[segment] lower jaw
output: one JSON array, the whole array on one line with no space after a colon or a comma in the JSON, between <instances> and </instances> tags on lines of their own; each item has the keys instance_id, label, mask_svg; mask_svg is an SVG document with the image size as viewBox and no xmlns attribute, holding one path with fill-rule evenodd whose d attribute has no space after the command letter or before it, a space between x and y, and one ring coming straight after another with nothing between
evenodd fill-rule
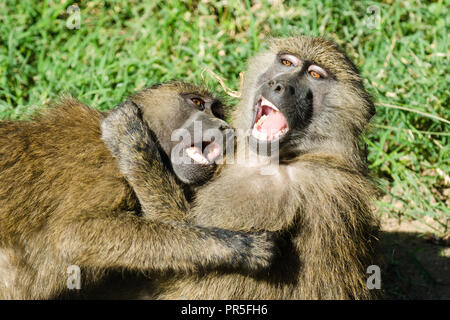
<instances>
[{"instance_id":1,"label":"lower jaw","mask_svg":"<svg viewBox=\"0 0 450 320\"><path fill-rule=\"evenodd\" d=\"M287 127L283 129L276 133L276 134L268 136L264 133L257 130L253 127L251 134L251 136L255 139L259 141L264 142L270 143L271 142L275 142L279 140L283 137L285 136L288 131Z\"/></svg>"}]
</instances>

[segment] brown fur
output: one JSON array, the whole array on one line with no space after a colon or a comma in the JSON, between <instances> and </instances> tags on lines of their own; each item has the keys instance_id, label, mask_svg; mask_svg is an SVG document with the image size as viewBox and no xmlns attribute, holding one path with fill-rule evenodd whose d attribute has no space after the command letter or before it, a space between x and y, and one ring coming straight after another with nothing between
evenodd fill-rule
<instances>
[{"instance_id":1,"label":"brown fur","mask_svg":"<svg viewBox=\"0 0 450 320\"><path fill-rule=\"evenodd\" d=\"M274 39L270 50L252 59L245 77L243 96L233 115L233 124L236 128L247 130L252 124L254 111L254 98L260 75L277 62L277 53L292 53L303 61L312 61L320 65L334 75L326 90L316 94L323 97L324 103L315 107L311 122L303 131L290 135L289 152L281 153L280 164L274 175L261 175L260 170L268 165L257 160L239 164L225 165L217 177L198 190L197 197L187 219L202 225L244 231L275 231L286 241L280 244L281 255L268 272L253 277L224 271L209 272L202 275L180 276L163 279L160 283L161 293L155 298L164 299L365 299L377 296L378 292L369 290L366 284L366 268L373 263L377 241L378 222L373 215L370 208L374 190L360 146L361 135L374 112L374 107L370 97L364 88L357 69L335 43L321 38L296 37L284 39ZM172 204L173 217L184 217L185 213ZM146 191L136 188L137 193Z\"/></svg>"},{"instance_id":2,"label":"brown fur","mask_svg":"<svg viewBox=\"0 0 450 320\"><path fill-rule=\"evenodd\" d=\"M123 269L142 271L176 270L193 271L200 267L208 268L223 264L251 269L266 265L271 256L271 244L262 236L251 235L212 228L198 227L183 223L164 223L138 217L138 202L134 192L119 170L117 163L101 139L100 121L109 115L92 109L69 97L29 122L0 121L0 299L34 299L53 298L66 291L67 267L74 264L82 268L82 288L102 278L106 270ZM158 99L157 94L159 89L149 89L139 95L140 100L146 97L154 103L142 105L144 115L149 107L163 109L166 113L154 112L159 118L176 111L176 102ZM186 89L197 92L199 88L185 84L170 84L163 87L162 93L175 95ZM176 205L183 209L187 204L181 200ZM170 183L176 184L171 176L167 175Z\"/></svg>"}]
</instances>

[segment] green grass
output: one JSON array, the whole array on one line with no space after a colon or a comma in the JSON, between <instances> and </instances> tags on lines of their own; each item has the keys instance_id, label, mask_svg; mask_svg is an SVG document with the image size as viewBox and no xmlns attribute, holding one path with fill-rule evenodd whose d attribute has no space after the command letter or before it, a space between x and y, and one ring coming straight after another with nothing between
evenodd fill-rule
<instances>
[{"instance_id":1,"label":"green grass","mask_svg":"<svg viewBox=\"0 0 450 320\"><path fill-rule=\"evenodd\" d=\"M377 204L381 211L398 217L419 220L425 225L432 224L436 234L442 235L449 232L450 221L449 204L450 191L449 162L450 117L449 98L448 4L444 1L385 1L381 3L369 1L289 1L253 2L249 0L237 1L154 1L144 4L140 1L82 1L80 28L71 30L65 26L69 15L66 10L74 1L5 1L0 2L0 118L24 119L36 108L67 91L89 105L103 110L113 108L129 94L147 85L172 79L181 79L200 83L202 69L208 67L225 79L229 87L238 89L240 71L244 69L248 58L264 47L264 38L269 35L323 35L334 39L344 48L361 70L369 90L379 104L372 130L367 136L370 167L388 194ZM211 88L221 91L216 81L207 76L206 82ZM380 13L378 21L367 9L372 6ZM404 107L412 111L402 110L397 107Z\"/></svg>"}]
</instances>

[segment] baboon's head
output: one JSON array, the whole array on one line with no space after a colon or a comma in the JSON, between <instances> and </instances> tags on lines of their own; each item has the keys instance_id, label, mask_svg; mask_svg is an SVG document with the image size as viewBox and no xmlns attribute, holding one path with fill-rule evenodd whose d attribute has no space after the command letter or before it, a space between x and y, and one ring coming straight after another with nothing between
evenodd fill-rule
<instances>
[{"instance_id":1,"label":"baboon's head","mask_svg":"<svg viewBox=\"0 0 450 320\"><path fill-rule=\"evenodd\" d=\"M163 84L158 84L143 90L130 98L142 111L142 116L156 136L162 148L171 160L172 166L176 175L184 182L190 184L202 183L212 176L216 168L216 163L225 148L226 141L232 137L232 129L224 120L224 104L204 88L183 82L170 82Z\"/></svg>"},{"instance_id":2,"label":"baboon's head","mask_svg":"<svg viewBox=\"0 0 450 320\"><path fill-rule=\"evenodd\" d=\"M251 59L249 69L244 78L243 99L233 116L233 125L239 129L251 129L251 139L255 139L260 143L272 143L276 141L280 143L280 152L297 150L299 152L313 148L329 148L332 152L348 153L349 148L356 147L359 135L375 111L371 98L364 88L358 70L345 54L334 42L322 38L298 37L271 39L270 49Z\"/></svg>"}]
</instances>

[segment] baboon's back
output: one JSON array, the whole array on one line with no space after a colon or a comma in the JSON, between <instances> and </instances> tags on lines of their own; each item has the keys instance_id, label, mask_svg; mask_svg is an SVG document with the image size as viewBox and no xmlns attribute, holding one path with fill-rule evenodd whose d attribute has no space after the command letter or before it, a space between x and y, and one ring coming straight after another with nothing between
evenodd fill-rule
<instances>
[{"instance_id":1,"label":"baboon's back","mask_svg":"<svg viewBox=\"0 0 450 320\"><path fill-rule=\"evenodd\" d=\"M120 173L113 158L100 139L101 134L99 124L102 114L85 106L74 99L69 98L63 100L60 104L47 110L30 121L17 122L9 121L0 121L0 226L3 235L1 241L12 240L28 239L31 234L44 228L51 228L51 222L66 216L98 209L99 213L106 210L113 211L117 209L131 209L135 204L132 192Z\"/></svg>"}]
</instances>

